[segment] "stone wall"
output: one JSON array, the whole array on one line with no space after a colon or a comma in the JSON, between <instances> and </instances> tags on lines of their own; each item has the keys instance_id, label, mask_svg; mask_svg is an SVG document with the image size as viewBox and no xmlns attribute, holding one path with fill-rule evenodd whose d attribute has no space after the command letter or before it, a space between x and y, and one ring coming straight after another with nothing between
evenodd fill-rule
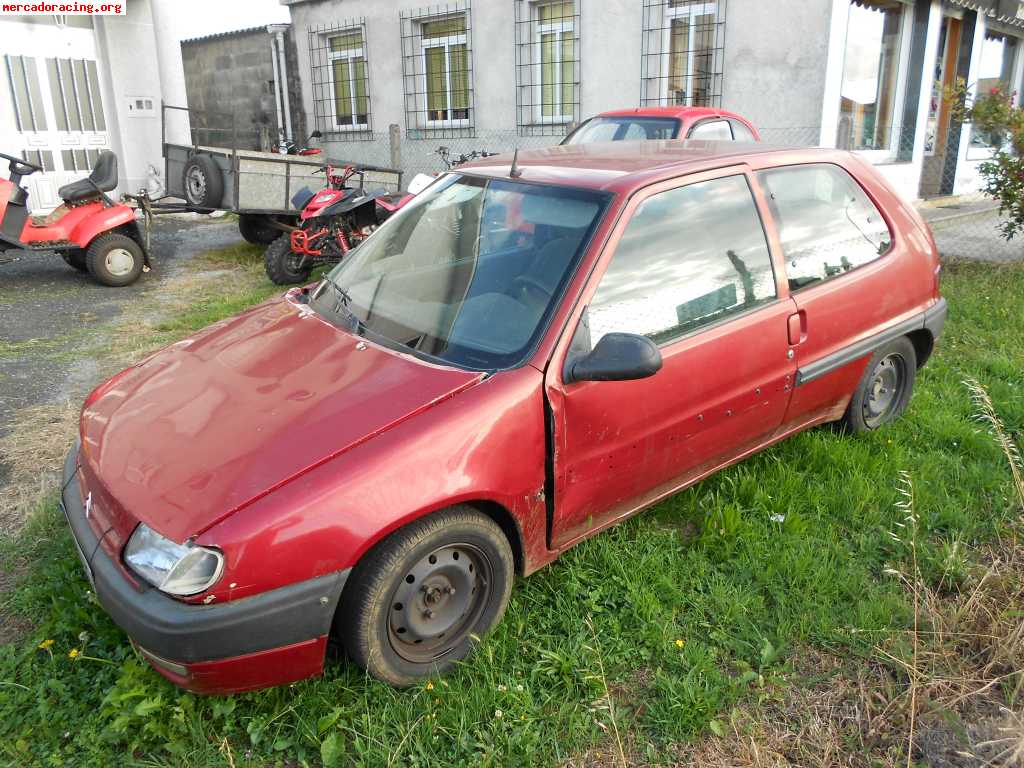
<instances>
[{"instance_id":1,"label":"stone wall","mask_svg":"<svg viewBox=\"0 0 1024 768\"><path fill-rule=\"evenodd\" d=\"M201 145L236 146L241 149L268 149L277 144L279 128L275 98L271 35L262 27L181 42L181 48L194 142ZM293 37L290 33L286 36L287 70L294 141L302 145L307 135L301 105L301 83L296 73L297 61Z\"/></svg>"}]
</instances>

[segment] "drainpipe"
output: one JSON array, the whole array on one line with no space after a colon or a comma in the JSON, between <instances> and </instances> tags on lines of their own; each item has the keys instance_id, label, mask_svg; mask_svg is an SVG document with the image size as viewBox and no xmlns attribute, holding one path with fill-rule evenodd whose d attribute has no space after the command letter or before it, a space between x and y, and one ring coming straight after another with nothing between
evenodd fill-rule
<instances>
[{"instance_id":1,"label":"drainpipe","mask_svg":"<svg viewBox=\"0 0 1024 768\"><path fill-rule=\"evenodd\" d=\"M285 140L289 142L293 141L290 108L290 104L286 58L286 52L284 36L290 25L284 24L276 24L267 26L268 33L273 34L272 46L274 50L275 77L277 80L280 96L283 100L284 134ZM282 104L279 100L278 109L282 110ZM279 126L283 125L280 120L281 115L279 110Z\"/></svg>"},{"instance_id":2,"label":"drainpipe","mask_svg":"<svg viewBox=\"0 0 1024 768\"><path fill-rule=\"evenodd\" d=\"M278 133L278 149L282 154L287 151L281 97L282 86L279 68L276 43L272 37L271 42L272 61L275 89L275 102L277 118Z\"/></svg>"}]
</instances>

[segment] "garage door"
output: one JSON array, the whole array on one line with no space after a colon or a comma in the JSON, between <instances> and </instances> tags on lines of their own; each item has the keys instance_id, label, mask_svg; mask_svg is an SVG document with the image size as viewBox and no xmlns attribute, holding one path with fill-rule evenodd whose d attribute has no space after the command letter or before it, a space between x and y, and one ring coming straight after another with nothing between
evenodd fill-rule
<instances>
[{"instance_id":1,"label":"garage door","mask_svg":"<svg viewBox=\"0 0 1024 768\"><path fill-rule=\"evenodd\" d=\"M24 180L29 191L29 206L34 211L46 211L61 204L57 191L60 186L87 175L100 151L108 147L107 118L100 86L100 73L93 30L32 23L0 22L0 75L4 80L0 87L0 151L22 157L45 168L44 174L36 173Z\"/></svg>"}]
</instances>

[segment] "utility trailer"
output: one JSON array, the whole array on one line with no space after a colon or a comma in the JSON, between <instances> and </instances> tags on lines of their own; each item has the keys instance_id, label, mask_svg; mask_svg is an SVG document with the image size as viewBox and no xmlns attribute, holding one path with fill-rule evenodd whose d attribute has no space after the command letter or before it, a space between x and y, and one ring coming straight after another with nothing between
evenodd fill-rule
<instances>
[{"instance_id":1,"label":"utility trailer","mask_svg":"<svg viewBox=\"0 0 1024 768\"><path fill-rule=\"evenodd\" d=\"M232 115L231 128L194 128L190 126L191 145L175 144L167 141L166 112L175 110L202 117L211 115L184 107L162 105L162 147L165 164L166 197L181 199L183 203L163 202L164 197L150 204L154 212L177 210L207 213L222 210L239 214L239 231L247 241L265 245L296 227L299 211L292 205L292 199L304 186L316 190L324 186L325 178L319 171L327 163L340 167L353 164L315 154L288 155L239 148L239 133ZM358 164L366 189L379 189L396 194L401 188L402 172L396 169ZM196 141L199 133L226 133L228 146L210 146Z\"/></svg>"}]
</instances>

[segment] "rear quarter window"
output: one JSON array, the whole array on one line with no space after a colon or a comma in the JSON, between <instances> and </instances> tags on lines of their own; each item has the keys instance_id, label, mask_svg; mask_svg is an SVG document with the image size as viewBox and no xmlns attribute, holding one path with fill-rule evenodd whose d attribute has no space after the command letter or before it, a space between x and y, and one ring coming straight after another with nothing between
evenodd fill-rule
<instances>
[{"instance_id":1,"label":"rear quarter window","mask_svg":"<svg viewBox=\"0 0 1024 768\"><path fill-rule=\"evenodd\" d=\"M728 122L724 120L714 120L701 123L693 127L688 134L688 138L710 140L718 140L733 141L733 135Z\"/></svg>"},{"instance_id":2,"label":"rear quarter window","mask_svg":"<svg viewBox=\"0 0 1024 768\"><path fill-rule=\"evenodd\" d=\"M768 197L771 213L777 224L785 257L789 288L794 291L837 277L878 259L891 248L892 236L885 219L857 182L843 169L833 164L809 164L778 168L760 172L758 178Z\"/></svg>"}]
</instances>

